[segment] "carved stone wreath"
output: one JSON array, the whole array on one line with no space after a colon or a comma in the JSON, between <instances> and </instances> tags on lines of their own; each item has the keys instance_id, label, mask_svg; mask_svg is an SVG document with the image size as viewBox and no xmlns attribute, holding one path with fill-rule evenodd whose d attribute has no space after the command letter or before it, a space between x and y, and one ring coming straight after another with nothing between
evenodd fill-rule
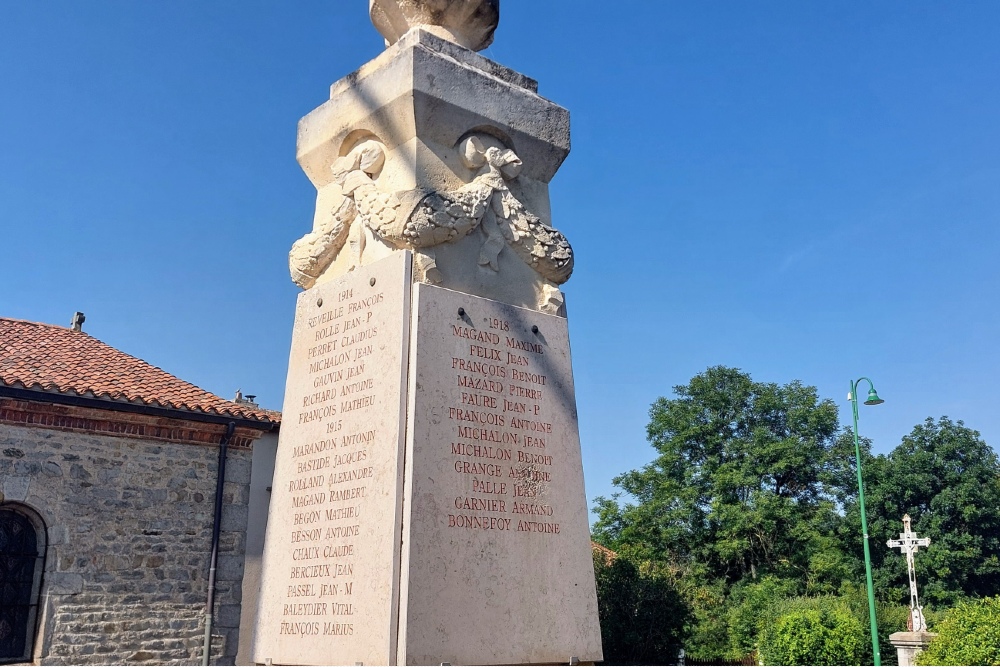
<instances>
[{"instance_id":1,"label":"carved stone wreath","mask_svg":"<svg viewBox=\"0 0 1000 667\"><path fill-rule=\"evenodd\" d=\"M509 189L507 181L515 179L520 171L521 161L511 149L485 146L477 136L463 140L459 146L463 164L477 173L471 182L452 191L414 189L392 193L380 190L375 181L385 162L385 149L379 141L367 138L332 165L335 180L341 187L343 199L325 223L296 242L288 255L292 279L303 288L310 288L349 242L353 266L360 264L366 237L354 222L359 221L377 238L394 247L419 251L423 256L424 274L432 284L442 281L434 259L433 246L458 241L479 227L485 238L477 261L483 267L499 271L498 256L506 244L543 278L555 284L562 284L570 277L573 267L573 252L565 236L528 211Z\"/></svg>"}]
</instances>

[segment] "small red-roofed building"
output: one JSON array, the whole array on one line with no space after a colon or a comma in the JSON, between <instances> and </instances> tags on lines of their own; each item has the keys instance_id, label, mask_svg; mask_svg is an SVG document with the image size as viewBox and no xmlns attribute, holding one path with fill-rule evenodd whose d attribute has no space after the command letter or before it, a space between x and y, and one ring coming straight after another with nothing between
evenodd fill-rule
<instances>
[{"instance_id":1,"label":"small red-roofed building","mask_svg":"<svg viewBox=\"0 0 1000 667\"><path fill-rule=\"evenodd\" d=\"M247 402L227 401L87 335L78 325L68 328L0 317L0 662L34 662L40 664L201 664L207 633L211 664L234 664L237 649L251 486L252 443L277 431L280 415Z\"/></svg>"}]
</instances>

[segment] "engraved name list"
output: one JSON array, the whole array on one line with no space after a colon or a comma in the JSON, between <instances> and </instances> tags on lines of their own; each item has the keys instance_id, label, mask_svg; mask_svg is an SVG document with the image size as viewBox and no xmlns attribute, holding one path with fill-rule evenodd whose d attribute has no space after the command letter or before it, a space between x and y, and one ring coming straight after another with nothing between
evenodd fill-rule
<instances>
[{"instance_id":1,"label":"engraved name list","mask_svg":"<svg viewBox=\"0 0 1000 667\"><path fill-rule=\"evenodd\" d=\"M279 644L290 648L283 660L323 661L322 645L304 639L313 636L324 637L329 646L350 650L355 659L369 661L388 655L395 561L398 557L397 506L399 499L404 345L406 330L406 281L370 272L361 271L310 291L300 299L293 342L282 429L273 486L266 555L272 595L281 602L270 607L269 629Z\"/></svg>"},{"instance_id":2,"label":"engraved name list","mask_svg":"<svg viewBox=\"0 0 1000 667\"><path fill-rule=\"evenodd\" d=\"M553 482L554 457L547 445L553 433L546 396L549 382L543 362L545 347L540 338L521 323L501 317L484 317L478 329L464 322L449 325L447 333L457 344L452 346L456 353L444 360L453 382L453 404L447 407L447 417L451 424L453 468L465 493L455 495L449 504L446 520L448 528L555 534L560 533L559 512L546 499L548 485Z\"/></svg>"}]
</instances>

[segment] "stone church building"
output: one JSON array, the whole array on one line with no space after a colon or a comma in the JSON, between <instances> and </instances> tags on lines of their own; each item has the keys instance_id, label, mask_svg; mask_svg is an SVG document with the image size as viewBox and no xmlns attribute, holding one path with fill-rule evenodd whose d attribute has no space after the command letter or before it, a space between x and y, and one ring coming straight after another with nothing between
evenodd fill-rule
<instances>
[{"instance_id":1,"label":"stone church building","mask_svg":"<svg viewBox=\"0 0 1000 667\"><path fill-rule=\"evenodd\" d=\"M68 328L0 317L0 662L34 662L40 664L200 664L207 649L211 664L234 664L238 649L244 572L251 499L251 459L255 441L268 444L271 460L280 416L250 403L227 401L109 346L83 332L78 324ZM252 541L263 542L262 526L251 527Z\"/></svg>"}]
</instances>

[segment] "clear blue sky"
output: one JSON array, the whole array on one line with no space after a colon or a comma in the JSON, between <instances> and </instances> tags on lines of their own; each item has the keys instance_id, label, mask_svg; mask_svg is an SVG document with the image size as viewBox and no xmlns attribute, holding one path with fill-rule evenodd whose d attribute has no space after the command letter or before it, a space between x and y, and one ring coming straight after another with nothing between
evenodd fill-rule
<instances>
[{"instance_id":1,"label":"clear blue sky","mask_svg":"<svg viewBox=\"0 0 1000 667\"><path fill-rule=\"evenodd\" d=\"M578 267L567 287L588 497L610 493L612 476L651 460L644 433L649 403L712 364L736 365L763 381L803 381L839 403L846 422L849 379L872 376L886 404L863 410L861 431L886 452L926 416L962 418L995 446L1000 440L1000 303L1000 2L599 2L595 0L504 0L495 44L483 54L540 80L540 93L571 110L574 150L552 184L553 220L575 246ZM90 334L227 398L240 386L268 408L280 409L296 289L287 276L286 251L311 225L314 191L294 160L296 121L326 98L329 85L381 52L383 42L368 21L365 0L166 2L92 1L0 2L0 315L67 325L74 310L85 311Z\"/></svg>"}]
</instances>

